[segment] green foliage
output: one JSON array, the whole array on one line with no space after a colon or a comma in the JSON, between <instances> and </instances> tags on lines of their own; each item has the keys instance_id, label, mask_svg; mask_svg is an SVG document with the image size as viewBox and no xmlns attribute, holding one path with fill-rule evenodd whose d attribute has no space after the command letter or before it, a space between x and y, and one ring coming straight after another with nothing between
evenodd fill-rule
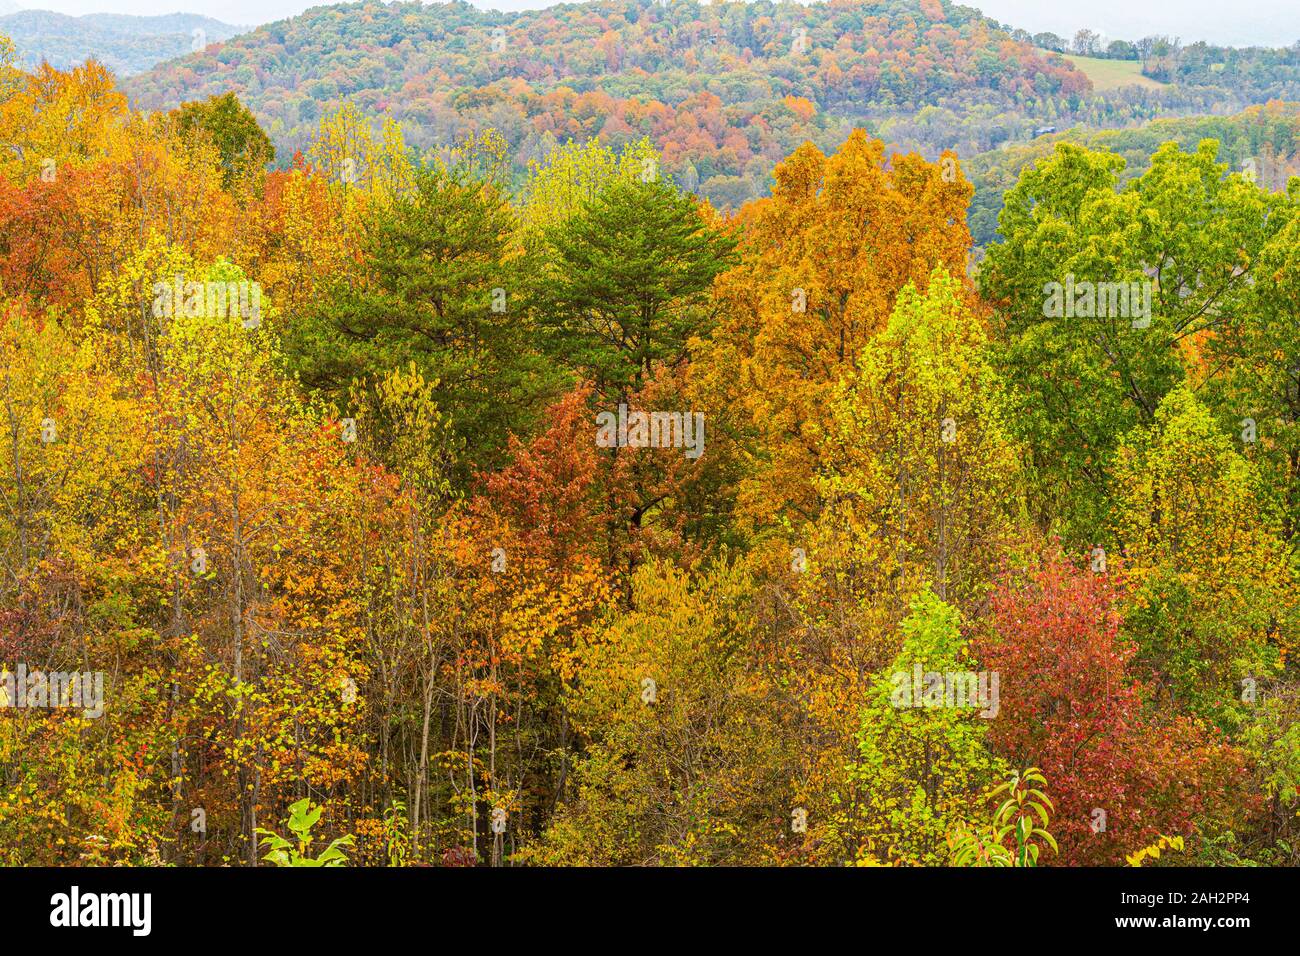
<instances>
[{"instance_id":1,"label":"green foliage","mask_svg":"<svg viewBox=\"0 0 1300 956\"><path fill-rule=\"evenodd\" d=\"M224 184L228 189L237 176L254 174L263 170L275 160L275 149L253 115L242 105L234 94L229 92L205 101L184 103L172 114L181 133L187 137L205 137L215 145L219 153Z\"/></svg>"},{"instance_id":2,"label":"green foliage","mask_svg":"<svg viewBox=\"0 0 1300 956\"><path fill-rule=\"evenodd\" d=\"M542 256L545 261L534 283L534 304L550 352L594 382L602 394L621 397L645 384L657 364L677 367L685 357L687 339L710 328L708 292L715 277L729 266L734 242L705 221L692 199L660 180L613 178L580 205L571 216L546 229Z\"/></svg>"},{"instance_id":3,"label":"green foliage","mask_svg":"<svg viewBox=\"0 0 1300 956\"><path fill-rule=\"evenodd\" d=\"M394 867L406 866L409 858L410 842L408 835L409 821L405 802L395 799L385 811L383 824L385 848L389 866Z\"/></svg>"},{"instance_id":4,"label":"green foliage","mask_svg":"<svg viewBox=\"0 0 1300 956\"><path fill-rule=\"evenodd\" d=\"M1054 514L1064 541L1077 548L1105 541L1117 441L1136 426L1150 424L1163 397L1187 377L1186 349L1247 313L1252 284L1249 265L1286 219L1269 213L1285 203L1260 191L1216 162L1217 144L1208 140L1188 154L1171 143L1161 147L1144 174L1119 187L1122 160L1116 155L1060 143L1053 158L1028 171L1007 195L999 226L1006 241L991 248L980 274L981 291L999 305L1002 369L1012 390L1014 435L1034 449L1032 488L1041 521ZM1108 286L1129 301L1099 292L1093 307L1076 291L1077 314L1053 307L1085 284Z\"/></svg>"},{"instance_id":5,"label":"green foliage","mask_svg":"<svg viewBox=\"0 0 1300 956\"><path fill-rule=\"evenodd\" d=\"M544 239L544 230L572 217L614 180L630 184L641 180L651 173L657 174L662 165L662 159L647 138L626 144L617 151L599 139L592 139L582 144L573 141L551 147L543 156L530 161L528 177L523 190L520 214L526 240L533 242Z\"/></svg>"},{"instance_id":6,"label":"green foliage","mask_svg":"<svg viewBox=\"0 0 1300 956\"><path fill-rule=\"evenodd\" d=\"M1153 670L1181 707L1199 714L1214 713L1240 696L1241 679L1269 674L1278 666L1278 647L1294 647L1297 639L1296 581L1267 499L1260 497L1258 470L1238 453L1205 407L1184 387L1171 392L1158 407L1153 425L1127 435L1118 453L1116 535L1126 551L1131 589L1125 624L1140 651L1140 660Z\"/></svg>"},{"instance_id":7,"label":"green foliage","mask_svg":"<svg viewBox=\"0 0 1300 956\"><path fill-rule=\"evenodd\" d=\"M1020 506L1020 453L1008 436L1003 385L995 370L983 322L971 311L960 282L937 268L925 293L910 285L901 290L886 328L868 343L833 402L834 430L824 446L834 451L817 484L820 496L829 504L822 523L845 526L861 538L868 562L891 579L904 600L926 583L943 599L964 607L989 588L996 555L1005 552L1022 517Z\"/></svg>"},{"instance_id":8,"label":"green foliage","mask_svg":"<svg viewBox=\"0 0 1300 956\"><path fill-rule=\"evenodd\" d=\"M845 822L880 861L932 866L944 862L945 833L969 822L975 796L1005 773L1005 765L984 746L989 712L980 709L914 700L910 689L917 666L923 673L954 674L975 669L960 631L960 613L927 591L915 598L910 616L902 623L903 647L890 666L875 675L870 696L861 714L857 759L848 767L848 779L862 783L866 796Z\"/></svg>"},{"instance_id":9,"label":"green foliage","mask_svg":"<svg viewBox=\"0 0 1300 956\"><path fill-rule=\"evenodd\" d=\"M948 839L952 852L951 865L962 867L1034 867L1038 865L1042 845L1050 846L1057 853L1056 841L1047 830L1054 805L1043 789L1048 785L1045 777L1035 767L1018 771L988 794L988 800L1000 801L986 830L960 828Z\"/></svg>"},{"instance_id":10,"label":"green foliage","mask_svg":"<svg viewBox=\"0 0 1300 956\"><path fill-rule=\"evenodd\" d=\"M393 370L411 365L431 388L429 397L451 422L458 444L470 451L468 459L458 463L456 475L463 482L469 468L499 462L517 408L528 407L549 376L525 346L527 328L521 320L524 303L522 274L510 248L516 219L505 195L466 166L437 165L415 169L413 191L378 209L363 239L367 279L335 276L324 299L286 328L285 337L293 368L309 386L328 396L342 396L358 384L366 391L378 390Z\"/></svg>"},{"instance_id":11,"label":"green foliage","mask_svg":"<svg viewBox=\"0 0 1300 956\"><path fill-rule=\"evenodd\" d=\"M353 845L354 839L350 834L333 840L321 853L314 857L308 854L310 844L314 841L310 831L320 820L324 808L312 804L307 797L289 806L289 816L285 823L293 837L292 841L269 830L258 828L255 832L263 838L259 844L269 851L261 858L278 867L338 867L346 865L347 859L341 847Z\"/></svg>"},{"instance_id":12,"label":"green foliage","mask_svg":"<svg viewBox=\"0 0 1300 956\"><path fill-rule=\"evenodd\" d=\"M1144 174L1151 165L1152 157L1164 143L1175 142L1185 151L1195 150L1200 142L1211 139L1220 144L1220 158L1235 170L1251 169L1260 186L1271 193L1285 188L1289 177L1299 170L1296 157L1300 156L1300 125L1294 104L1274 102L1249 107L1234 115L1195 116L1153 119L1140 125L1116 129L1097 129L1085 124L1021 144L1013 143L963 159L963 167L977 189L970 210L971 232L977 246L984 248L1000 238L997 221L1007 192L1027 169L1050 158L1058 143L1071 143L1095 150L1115 153L1125 161L1120 176L1123 182Z\"/></svg>"}]
</instances>

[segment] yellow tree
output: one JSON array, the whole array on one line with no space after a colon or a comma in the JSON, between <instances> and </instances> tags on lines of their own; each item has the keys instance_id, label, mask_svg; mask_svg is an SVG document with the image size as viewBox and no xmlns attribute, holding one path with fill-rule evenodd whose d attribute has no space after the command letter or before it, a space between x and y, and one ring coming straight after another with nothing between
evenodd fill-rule
<instances>
[{"instance_id":1,"label":"yellow tree","mask_svg":"<svg viewBox=\"0 0 1300 956\"><path fill-rule=\"evenodd\" d=\"M628 182L660 179L659 157L649 140L644 139L627 145L617 152L594 138L582 144L571 142L555 148L544 159L530 162L520 215L521 225L526 236L536 239L546 228L555 226L572 216L595 197L605 185L616 180Z\"/></svg>"},{"instance_id":2,"label":"yellow tree","mask_svg":"<svg viewBox=\"0 0 1300 956\"><path fill-rule=\"evenodd\" d=\"M883 144L857 131L830 157L806 143L776 169L772 196L749 204L738 215L743 261L716 281L720 323L692 370L701 403L726 414L748 474L740 486L738 508L741 518L754 524L788 515L812 518L818 506L812 484L829 430L829 406L838 384L851 369L861 349L884 325L900 290L910 282L924 291L933 270L942 264L953 275L964 275L970 241L964 214L972 191L951 154L934 165L913 154L886 158Z\"/></svg>"},{"instance_id":3,"label":"yellow tree","mask_svg":"<svg viewBox=\"0 0 1300 956\"><path fill-rule=\"evenodd\" d=\"M902 291L888 324L864 348L829 402L821 472L813 479L818 519L792 529L781 548L793 556L788 570L777 578L777 620L794 619L795 632L782 648L782 666L801 706L800 732L812 742L802 774L810 810L820 820L840 820L845 830L824 844L827 854L853 856L857 849L850 838L874 799L870 781L841 772L860 745L860 702L875 691L876 674L898 655L903 640L900 626L919 594L930 592L955 609L977 611L1024 524L1018 478L1018 452L1007 436L1000 383L992 368L983 322L968 307L961 282L937 268L924 293L909 285Z\"/></svg>"},{"instance_id":4,"label":"yellow tree","mask_svg":"<svg viewBox=\"0 0 1300 956\"><path fill-rule=\"evenodd\" d=\"M790 771L799 742L783 722L780 695L755 661L754 579L743 566L721 564L695 575L654 560L634 572L632 608L595 629L574 651L573 704L574 722L589 744L576 769L576 794L541 838L522 855L526 862L590 865L693 865L772 861L771 846L788 841L791 807Z\"/></svg>"},{"instance_id":5,"label":"yellow tree","mask_svg":"<svg viewBox=\"0 0 1300 956\"><path fill-rule=\"evenodd\" d=\"M1124 571L1131 588L1125 609L1126 627L1140 649L1138 660L1148 668L1159 689L1183 710L1204 715L1223 715L1223 709L1250 696L1242 681L1258 681L1276 668L1280 657L1295 655L1300 609L1294 572L1280 534L1280 520L1261 488L1257 467L1234 449L1232 441L1188 387L1180 385L1159 404L1152 426L1134 430L1122 443L1117 458L1117 499L1112 526L1125 556Z\"/></svg>"},{"instance_id":6,"label":"yellow tree","mask_svg":"<svg viewBox=\"0 0 1300 956\"><path fill-rule=\"evenodd\" d=\"M306 785L329 792L357 773L362 758L346 731L360 716L356 696L344 690L363 682L360 617L364 604L354 549L358 533L350 522L351 500L365 488L365 473L345 467L346 444L295 397L290 385L277 375L277 341L266 326L253 326L237 311L195 314L188 308L176 310L161 332L158 387L148 395L152 426L164 450L158 491L168 527L176 625L170 641L178 660L178 720L207 727L197 751L216 745L223 776L233 777L233 792L215 785L213 793L232 800L239 814L230 845L251 863L256 860L255 832L261 808L300 793ZM204 274L210 282L246 282L237 270L227 264Z\"/></svg>"},{"instance_id":7,"label":"yellow tree","mask_svg":"<svg viewBox=\"0 0 1300 956\"><path fill-rule=\"evenodd\" d=\"M0 173L10 181L24 182L34 178L48 180L71 166L85 165L121 155L119 129L129 116L126 97L116 90L116 79L101 65L92 60L66 73L44 64L32 74L17 73L0 62L0 71L6 72L7 95L0 100Z\"/></svg>"},{"instance_id":8,"label":"yellow tree","mask_svg":"<svg viewBox=\"0 0 1300 956\"><path fill-rule=\"evenodd\" d=\"M152 574L158 555L149 545L147 497L142 479L145 455L140 409L112 373L98 339L73 340L54 317L32 318L7 302L0 305L0 555L0 671L80 673L81 706L53 711L9 710L0 722L0 770L7 782L0 800L0 839L7 862L65 864L90 859L135 862L155 861L166 823L142 794L160 781L140 755L165 741L155 687L149 620ZM5 699L4 706L23 708L24 700Z\"/></svg>"},{"instance_id":9,"label":"yellow tree","mask_svg":"<svg viewBox=\"0 0 1300 956\"><path fill-rule=\"evenodd\" d=\"M824 505L819 523L844 530L864 568L874 569L877 584L895 596L900 611L920 588L929 586L942 601L973 609L991 584L1001 557L1018 537L1021 518L1018 451L1007 436L1001 380L993 368L984 324L968 307L961 283L939 268L923 293L910 285L902 290L887 326L865 348L830 404L831 431L824 446L827 462L814 484Z\"/></svg>"}]
</instances>

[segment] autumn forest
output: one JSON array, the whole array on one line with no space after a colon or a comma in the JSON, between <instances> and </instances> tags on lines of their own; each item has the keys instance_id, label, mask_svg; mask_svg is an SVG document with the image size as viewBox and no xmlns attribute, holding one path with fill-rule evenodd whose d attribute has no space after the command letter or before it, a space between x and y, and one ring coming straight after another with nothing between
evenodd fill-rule
<instances>
[{"instance_id":1,"label":"autumn forest","mask_svg":"<svg viewBox=\"0 0 1300 956\"><path fill-rule=\"evenodd\" d=\"M1298 108L1232 102L1231 116L1101 135L1108 121L1146 120L1144 101L1090 100L1085 76L1021 43L1022 57L987 66L985 25L928 0L928 46L892 69L847 41L817 75L834 97L915 114L925 96L961 97L924 56L983 63L986 112L951 149L906 127L875 128L782 91L785 112L734 112L664 146L662 125L697 119L606 95L485 82L464 123L443 91L405 98L399 117L365 96L317 109L271 97L274 130L249 107L268 84L209 84L173 107L147 102L183 64L120 84L101 64L27 69L0 38L0 858L8 866L1296 866L1300 856L1300 180L1288 176ZM1054 99L1098 128L998 151L1000 117ZM611 65L631 49L605 38L585 54ZM616 121L558 122L577 103ZM861 19L857 0L811 12Z\"/></svg>"}]
</instances>

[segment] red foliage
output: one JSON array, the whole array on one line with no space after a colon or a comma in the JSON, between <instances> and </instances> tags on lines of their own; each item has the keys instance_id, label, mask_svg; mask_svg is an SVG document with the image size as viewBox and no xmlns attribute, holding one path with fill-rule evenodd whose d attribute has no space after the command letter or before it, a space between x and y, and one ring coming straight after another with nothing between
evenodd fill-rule
<instances>
[{"instance_id":1,"label":"red foliage","mask_svg":"<svg viewBox=\"0 0 1300 956\"><path fill-rule=\"evenodd\" d=\"M49 184L37 178L22 186L0 177L0 282L10 296L50 305L68 305L88 295L91 290L78 268L81 263L69 241L78 233L71 226L77 216L74 191L76 171L68 170L61 179Z\"/></svg>"},{"instance_id":2,"label":"red foliage","mask_svg":"<svg viewBox=\"0 0 1300 956\"><path fill-rule=\"evenodd\" d=\"M1145 689L1128 668L1136 648L1120 636L1116 577L1076 568L1058 551L1046 556L1025 581L1005 583L993 598L991 633L975 645L986 667L1000 674L1000 710L990 729L994 747L1018 765L1042 768L1056 808L1049 828L1060 844L1061 855L1044 862L1122 865L1125 855L1154 842L1161 835L1188 835L1210 801L1222 796L1231 775L1241 770L1239 754L1218 740L1217 733L1187 718L1160 717L1147 707ZM1105 811L1104 829L1093 830L1101 820L1095 810Z\"/></svg>"},{"instance_id":3,"label":"red foliage","mask_svg":"<svg viewBox=\"0 0 1300 956\"><path fill-rule=\"evenodd\" d=\"M472 848L462 846L450 848L443 852L441 863L443 867L471 867L476 865L476 858Z\"/></svg>"},{"instance_id":4,"label":"red foliage","mask_svg":"<svg viewBox=\"0 0 1300 956\"><path fill-rule=\"evenodd\" d=\"M590 549L598 540L591 499L592 485L596 470L596 447L587 403L592 390L585 386L574 389L547 410L548 428L527 444L511 438L511 465L486 478L487 500L495 513L505 518L517 532L528 554L543 557L554 567L567 567L567 557Z\"/></svg>"}]
</instances>

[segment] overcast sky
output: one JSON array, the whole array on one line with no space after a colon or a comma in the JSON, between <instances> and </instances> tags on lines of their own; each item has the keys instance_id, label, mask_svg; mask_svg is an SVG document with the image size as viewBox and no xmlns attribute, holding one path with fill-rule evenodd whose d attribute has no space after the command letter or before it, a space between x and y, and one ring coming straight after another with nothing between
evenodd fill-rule
<instances>
[{"instance_id":1,"label":"overcast sky","mask_svg":"<svg viewBox=\"0 0 1300 956\"><path fill-rule=\"evenodd\" d=\"M1085 26L1112 38L1135 39L1155 32L1181 37L1186 43L1201 39L1222 43L1288 46L1300 40L1300 0L1136 0L967 0L967 5L975 6L997 20L1035 32L1050 31L1067 36ZM258 24L290 16L318 3L309 0L12 0L17 6L53 10L74 15L92 12L143 14L197 12L231 23ZM503 10L547 7L554 0L470 0L478 6Z\"/></svg>"}]
</instances>

